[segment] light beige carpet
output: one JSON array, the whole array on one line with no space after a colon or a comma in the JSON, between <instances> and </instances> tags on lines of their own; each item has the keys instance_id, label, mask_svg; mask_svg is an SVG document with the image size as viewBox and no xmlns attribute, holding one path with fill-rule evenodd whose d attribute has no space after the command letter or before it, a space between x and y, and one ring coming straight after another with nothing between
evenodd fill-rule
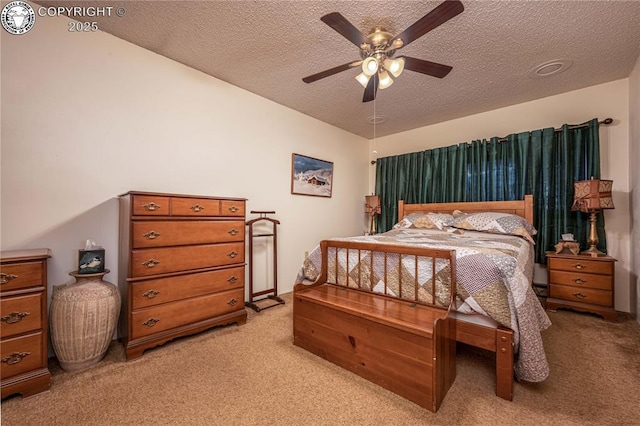
<instances>
[{"instance_id":1,"label":"light beige carpet","mask_svg":"<svg viewBox=\"0 0 640 426\"><path fill-rule=\"evenodd\" d=\"M114 341L105 359L91 369L77 373L66 373L52 362L53 381L50 392L27 399L12 397L2 402L1 413L2 426L54 425L418 425L640 425L640 326L626 315L619 323L607 322L596 316L565 311L549 314L553 324L543 335L552 375L544 382L538 384L516 383L513 403L494 396L493 360L489 354L467 347L459 348L457 377L439 411L434 414L414 404L293 345L291 294L285 294L286 304L256 313L249 309L247 325L222 327L171 342L145 353L141 359L126 363L122 346Z\"/></svg>"}]
</instances>

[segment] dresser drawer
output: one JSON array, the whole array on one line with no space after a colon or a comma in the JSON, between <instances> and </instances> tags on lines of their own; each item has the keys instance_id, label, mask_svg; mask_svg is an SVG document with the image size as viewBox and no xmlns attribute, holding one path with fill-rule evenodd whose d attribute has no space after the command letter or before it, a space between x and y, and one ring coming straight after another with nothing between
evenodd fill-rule
<instances>
[{"instance_id":1,"label":"dresser drawer","mask_svg":"<svg viewBox=\"0 0 640 426\"><path fill-rule=\"evenodd\" d=\"M551 283L572 286L605 290L611 290L613 287L613 278L609 275L604 275L588 274L577 272L550 271L549 275Z\"/></svg>"},{"instance_id":2,"label":"dresser drawer","mask_svg":"<svg viewBox=\"0 0 640 426\"><path fill-rule=\"evenodd\" d=\"M170 198L166 197L149 195L136 195L132 197L132 215L151 216L165 216L170 214Z\"/></svg>"},{"instance_id":3,"label":"dresser drawer","mask_svg":"<svg viewBox=\"0 0 640 426\"><path fill-rule=\"evenodd\" d=\"M24 336L6 339L2 339L1 360L0 375L4 379L42 367L42 333L40 332Z\"/></svg>"},{"instance_id":4,"label":"dresser drawer","mask_svg":"<svg viewBox=\"0 0 640 426\"><path fill-rule=\"evenodd\" d=\"M556 299L568 300L571 301L604 306L613 306L612 292L603 290L591 289L579 287L550 284L549 287L549 297Z\"/></svg>"},{"instance_id":5,"label":"dresser drawer","mask_svg":"<svg viewBox=\"0 0 640 426\"><path fill-rule=\"evenodd\" d=\"M171 203L171 216L218 216L220 213L220 201L218 200L193 198L172 198Z\"/></svg>"},{"instance_id":6,"label":"dresser drawer","mask_svg":"<svg viewBox=\"0 0 640 426\"><path fill-rule=\"evenodd\" d=\"M4 298L0 302L0 312L1 316L0 331L1 336L4 338L31 331L41 330L42 326L42 318L41 314L42 310L43 294L41 291L33 294Z\"/></svg>"},{"instance_id":7,"label":"dresser drawer","mask_svg":"<svg viewBox=\"0 0 640 426\"><path fill-rule=\"evenodd\" d=\"M244 241L245 231L244 221L140 221L132 223L132 240L133 248L139 248L213 243L239 241Z\"/></svg>"},{"instance_id":8,"label":"dresser drawer","mask_svg":"<svg viewBox=\"0 0 640 426\"><path fill-rule=\"evenodd\" d=\"M558 270L578 272L600 274L609 275L613 274L614 264L609 261L601 261L591 260L587 258L583 259L563 258L558 258L548 257L548 268L551 270Z\"/></svg>"},{"instance_id":9,"label":"dresser drawer","mask_svg":"<svg viewBox=\"0 0 640 426\"><path fill-rule=\"evenodd\" d=\"M131 291L132 309L135 310L183 299L191 298L233 289L244 288L244 266L221 270L143 281L131 285Z\"/></svg>"},{"instance_id":10,"label":"dresser drawer","mask_svg":"<svg viewBox=\"0 0 640 426\"><path fill-rule=\"evenodd\" d=\"M244 309L244 289L238 289L220 293L178 301L136 311L131 314L131 326L132 338L136 339L163 331L215 317L224 314Z\"/></svg>"},{"instance_id":11,"label":"dresser drawer","mask_svg":"<svg viewBox=\"0 0 640 426\"><path fill-rule=\"evenodd\" d=\"M227 200L221 200L221 216L232 216L245 217L245 201Z\"/></svg>"},{"instance_id":12,"label":"dresser drawer","mask_svg":"<svg viewBox=\"0 0 640 426\"><path fill-rule=\"evenodd\" d=\"M0 282L2 283L0 289L2 292L38 286L42 286L45 281L46 277L43 277L43 264L40 262L31 262L26 263L3 265L1 267L1 273Z\"/></svg>"},{"instance_id":13,"label":"dresser drawer","mask_svg":"<svg viewBox=\"0 0 640 426\"><path fill-rule=\"evenodd\" d=\"M210 267L244 263L244 242L237 243L229 243L176 247L143 249L133 250L131 256L131 271L132 277L140 277L166 273L185 271Z\"/></svg>"}]
</instances>

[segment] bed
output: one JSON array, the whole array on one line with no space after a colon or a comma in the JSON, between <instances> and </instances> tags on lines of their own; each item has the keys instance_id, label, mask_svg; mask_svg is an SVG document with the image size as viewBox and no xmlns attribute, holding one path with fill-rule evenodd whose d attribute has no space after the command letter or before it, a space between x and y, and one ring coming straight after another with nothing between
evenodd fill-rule
<instances>
[{"instance_id":1,"label":"bed","mask_svg":"<svg viewBox=\"0 0 640 426\"><path fill-rule=\"evenodd\" d=\"M523 381L540 382L547 378L549 369L542 343L541 332L551 324L532 287L534 249L530 234L535 235L535 230L528 228L523 232L516 226L501 226L494 223L482 232L477 231L475 225L468 227L453 227L449 224L416 228L416 218L430 218L455 214L456 224L472 221L486 211L497 217L524 218L529 225L533 218L533 197L528 195L520 201L471 202L463 203L410 204L399 201L398 206L399 223L391 230L383 234L332 239L336 241L348 241L352 249L376 247L384 248L400 244L404 246L448 250L455 250L455 279L458 288L453 309L448 314L455 322L455 341L493 352L496 360L496 394L503 399L513 400L513 377ZM334 264L341 263L340 269L351 273L343 284L348 290L367 293L374 297L409 299L419 303L419 298L425 295L434 298L434 293L417 285L414 291L397 287L397 280L410 279L412 274L404 271L396 278L388 278L386 268L384 278L365 274L364 286L354 277L362 275L363 266L350 255L336 253ZM296 293L304 291L312 283L316 285L322 266L322 254L319 246L305 260L298 275L294 289L294 326L296 319ZM373 264L364 262L365 270L374 268ZM426 279L432 286L436 278ZM447 300L446 291L440 299Z\"/></svg>"}]
</instances>

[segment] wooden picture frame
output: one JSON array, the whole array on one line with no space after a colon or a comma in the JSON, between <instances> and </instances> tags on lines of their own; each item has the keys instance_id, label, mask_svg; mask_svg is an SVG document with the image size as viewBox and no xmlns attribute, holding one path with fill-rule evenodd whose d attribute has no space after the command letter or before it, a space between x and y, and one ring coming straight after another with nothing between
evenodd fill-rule
<instances>
[{"instance_id":1,"label":"wooden picture frame","mask_svg":"<svg viewBox=\"0 0 640 426\"><path fill-rule=\"evenodd\" d=\"M291 193L297 195L317 196L330 198L332 194L333 166L333 162L323 160L299 154L293 153L292 158Z\"/></svg>"}]
</instances>

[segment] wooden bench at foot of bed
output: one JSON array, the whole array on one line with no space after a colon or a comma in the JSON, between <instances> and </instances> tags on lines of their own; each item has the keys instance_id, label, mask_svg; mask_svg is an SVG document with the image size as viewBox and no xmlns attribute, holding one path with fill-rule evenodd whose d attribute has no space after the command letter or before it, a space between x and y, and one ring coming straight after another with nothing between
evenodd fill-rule
<instances>
[{"instance_id":1,"label":"wooden bench at foot of bed","mask_svg":"<svg viewBox=\"0 0 640 426\"><path fill-rule=\"evenodd\" d=\"M368 291L327 282L326 263L327 244L344 248L350 244L343 242L321 242L324 260L320 278L312 285L297 284L294 288L293 312L294 320L294 344L303 348L399 395L433 412L437 411L456 377L456 333L455 322L449 315L449 309L395 298ZM417 255L414 248L409 256L425 256L445 258L452 263L453 253L426 249ZM407 249L387 245L384 249L386 253L402 253ZM360 245L357 250L371 250L374 248ZM357 281L356 274L350 274L349 282Z\"/></svg>"}]
</instances>

